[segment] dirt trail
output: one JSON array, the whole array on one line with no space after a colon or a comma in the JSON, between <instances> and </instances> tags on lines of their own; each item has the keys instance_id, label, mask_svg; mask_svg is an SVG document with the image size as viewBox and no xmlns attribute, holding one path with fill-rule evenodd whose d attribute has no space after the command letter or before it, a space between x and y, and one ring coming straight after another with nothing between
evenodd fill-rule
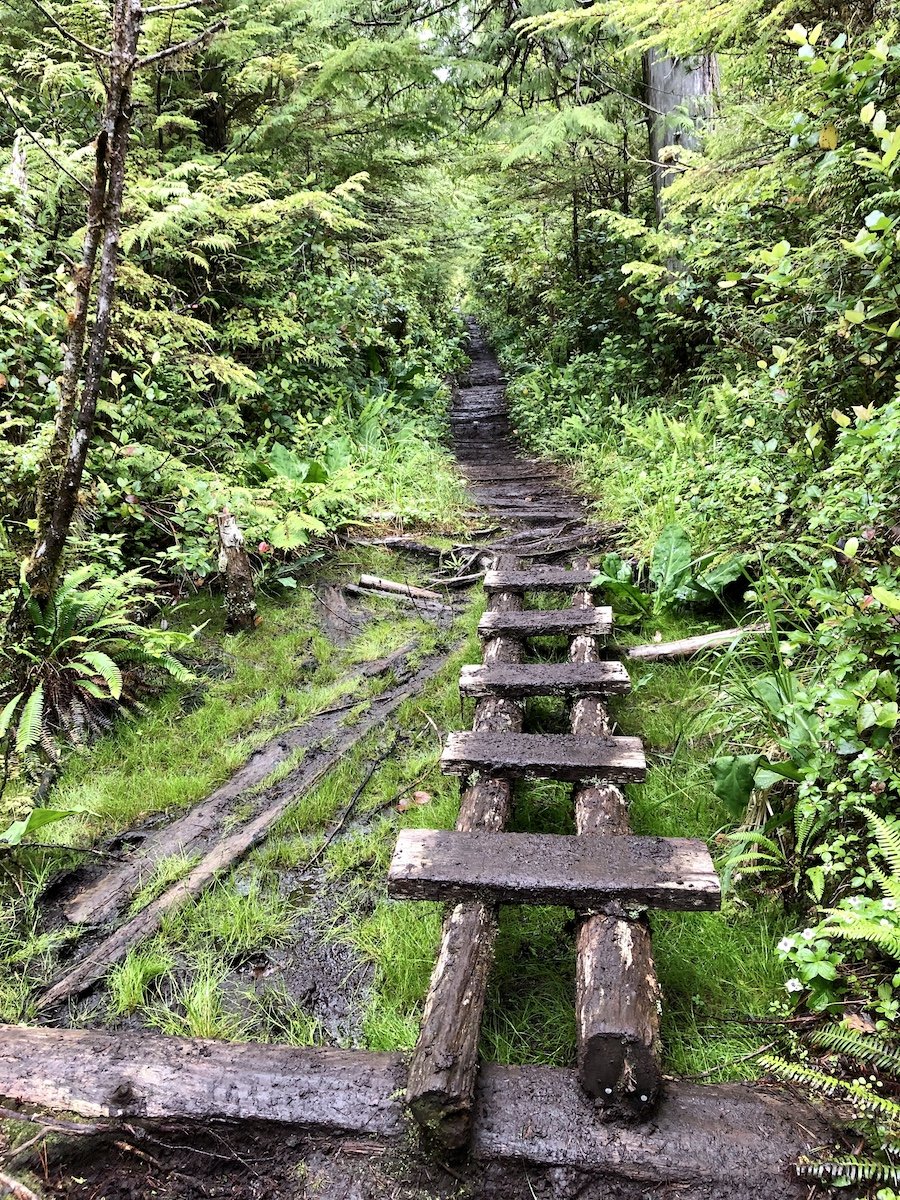
<instances>
[{"instance_id":1,"label":"dirt trail","mask_svg":"<svg viewBox=\"0 0 900 1200\"><path fill-rule=\"evenodd\" d=\"M214 1196L298 1200L424 1200L428 1197L541 1200L646 1200L647 1196L685 1200L786 1200L806 1194L789 1169L796 1154L825 1135L817 1117L768 1089L675 1086L654 1121L638 1127L601 1123L571 1070L493 1067L482 1068L472 1158L448 1163L420 1145L401 1108L399 1087L384 1097L401 1135L319 1135L283 1124L265 1126L239 1106L243 1121L222 1120L239 1093L223 1082L200 1125L179 1120L144 1122L140 1090L128 1093L138 1115L112 1133L54 1139L41 1158L37 1147L11 1160L4 1169L23 1175L46 1196L122 1200L153 1196L166 1200L194 1200ZM491 550L548 562L606 544L610 531L591 523L556 471L518 453L506 406L501 369L473 326L470 370L455 396L451 422L454 449L474 497L502 529ZM123 1079L146 1076L154 1053L132 1058L123 1037L114 1074ZM52 1090L73 1099L85 1088L84 1069L66 1080L67 1050L56 1064ZM260 1085L266 1106L291 1083L282 1077ZM102 1099L111 1077L98 1066L97 1086ZM390 1071L405 1078L403 1058L391 1055ZM315 1107L319 1095L309 1092L299 1098ZM795 1112L802 1114L807 1130L798 1129Z\"/></svg>"}]
</instances>

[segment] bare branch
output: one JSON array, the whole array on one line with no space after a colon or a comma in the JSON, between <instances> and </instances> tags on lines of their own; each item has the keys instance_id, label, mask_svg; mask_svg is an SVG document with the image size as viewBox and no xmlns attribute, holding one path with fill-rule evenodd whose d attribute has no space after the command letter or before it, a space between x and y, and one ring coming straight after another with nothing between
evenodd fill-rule
<instances>
[{"instance_id":1,"label":"bare branch","mask_svg":"<svg viewBox=\"0 0 900 1200\"><path fill-rule=\"evenodd\" d=\"M199 7L217 3L219 0L184 0L184 2L170 5L156 5L142 9L145 16L157 14L166 14L191 8Z\"/></svg>"},{"instance_id":2,"label":"bare branch","mask_svg":"<svg viewBox=\"0 0 900 1200\"><path fill-rule=\"evenodd\" d=\"M216 22L197 36L161 50L137 60L136 67L141 68L151 65L205 44L218 32L227 26L227 20L223 19Z\"/></svg>"},{"instance_id":3,"label":"bare branch","mask_svg":"<svg viewBox=\"0 0 900 1200\"><path fill-rule=\"evenodd\" d=\"M91 55L109 60L112 56L110 51L102 50L85 42L63 26L38 0L31 0L31 2L52 25L66 38Z\"/></svg>"},{"instance_id":4,"label":"bare branch","mask_svg":"<svg viewBox=\"0 0 900 1200\"><path fill-rule=\"evenodd\" d=\"M86 193L90 195L90 188L67 169L39 139L36 135L23 125L19 124L19 117L5 91L0 86L0 95L16 121L17 125L26 135L46 156L58 169Z\"/></svg>"}]
</instances>

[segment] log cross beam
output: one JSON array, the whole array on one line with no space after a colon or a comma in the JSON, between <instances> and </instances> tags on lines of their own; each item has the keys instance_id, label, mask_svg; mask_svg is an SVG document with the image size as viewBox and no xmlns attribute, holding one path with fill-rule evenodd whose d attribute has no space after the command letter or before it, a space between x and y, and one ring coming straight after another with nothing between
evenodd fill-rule
<instances>
[{"instance_id":1,"label":"log cross beam","mask_svg":"<svg viewBox=\"0 0 900 1200\"><path fill-rule=\"evenodd\" d=\"M448 1149L461 1149L469 1143L472 1125L481 1023L497 931L497 906L489 901L469 900L454 905L445 917L438 956L430 982L419 1037L410 1065L406 1097L413 1116L426 1133ZM455 830L462 832L503 830L511 811L511 784L509 779L484 775L463 792ZM516 733L523 729L523 704L505 697L489 696L477 701L473 725L475 732ZM485 665L519 663L524 655L519 639L500 633L485 639L482 658ZM524 604L521 591L497 592L492 595L491 609L499 613L522 611ZM494 567L516 568L515 557L506 554L495 561Z\"/></svg>"},{"instance_id":2,"label":"log cross beam","mask_svg":"<svg viewBox=\"0 0 900 1200\"><path fill-rule=\"evenodd\" d=\"M645 918L636 919L610 905L606 911L579 914L576 936L576 1024L578 1073L583 1089L605 1110L620 1116L647 1116L659 1098L662 1078L660 1032L661 995L653 960L649 926ZM626 798L616 783L590 783L575 788L574 799L576 831L582 837L626 835L631 832ZM574 699L570 712L570 731L578 736L608 738L614 730L603 698L595 694ZM569 662L592 665L602 660L597 638L582 634L570 641ZM578 590L573 597L573 608L593 606L591 591ZM586 568L586 560L576 560L575 567Z\"/></svg>"}]
</instances>

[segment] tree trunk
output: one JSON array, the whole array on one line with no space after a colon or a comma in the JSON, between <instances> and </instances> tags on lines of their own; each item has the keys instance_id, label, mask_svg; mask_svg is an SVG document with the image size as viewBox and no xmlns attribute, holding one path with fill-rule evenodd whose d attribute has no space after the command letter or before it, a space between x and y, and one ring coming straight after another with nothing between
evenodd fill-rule
<instances>
[{"instance_id":1,"label":"tree trunk","mask_svg":"<svg viewBox=\"0 0 900 1200\"><path fill-rule=\"evenodd\" d=\"M94 175L89 191L86 228L81 260L73 275L73 306L68 318L69 334L61 378L52 439L40 471L36 507L37 528L34 547L24 566L22 591L11 615L8 630L11 640L16 641L26 629L26 594L45 600L55 588L75 511L92 432L108 343L118 261L122 201L132 109L132 85L143 15L140 0L116 0L113 15L113 35L106 82L106 104L100 131L96 139ZM100 261L95 314L89 340L87 336L89 307L98 257Z\"/></svg>"},{"instance_id":2,"label":"tree trunk","mask_svg":"<svg viewBox=\"0 0 900 1200\"><path fill-rule=\"evenodd\" d=\"M245 547L243 535L233 515L225 507L217 516L220 545L219 567L225 579L226 630L230 632L253 629L258 621L251 564Z\"/></svg>"},{"instance_id":3,"label":"tree trunk","mask_svg":"<svg viewBox=\"0 0 900 1200\"><path fill-rule=\"evenodd\" d=\"M680 148L699 149L699 131L713 113L715 92L720 81L716 55L701 55L689 58L667 57L653 48L644 53L643 67L646 102L648 106L649 144L651 175L657 219L662 220L664 213L663 190L673 181Z\"/></svg>"}]
</instances>

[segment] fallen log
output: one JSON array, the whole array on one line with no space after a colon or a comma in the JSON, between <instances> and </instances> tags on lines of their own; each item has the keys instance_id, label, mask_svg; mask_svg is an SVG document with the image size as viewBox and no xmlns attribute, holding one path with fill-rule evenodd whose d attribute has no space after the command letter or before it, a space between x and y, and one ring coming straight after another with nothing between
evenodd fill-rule
<instances>
[{"instance_id":1,"label":"fallen log","mask_svg":"<svg viewBox=\"0 0 900 1200\"><path fill-rule=\"evenodd\" d=\"M366 574L361 574L358 583L359 587L372 590L398 594L409 597L425 600L431 600L440 602L444 599L439 593L423 588L406 584L383 578Z\"/></svg>"},{"instance_id":2,"label":"fallen log","mask_svg":"<svg viewBox=\"0 0 900 1200\"><path fill-rule=\"evenodd\" d=\"M350 595L391 601L403 607L410 608L421 614L427 614L431 616L440 616L453 613L453 607L440 600L421 599L399 593L382 591L351 584L345 584L342 590Z\"/></svg>"},{"instance_id":3,"label":"fallen log","mask_svg":"<svg viewBox=\"0 0 900 1200\"><path fill-rule=\"evenodd\" d=\"M217 1119L277 1121L335 1130L365 1131L379 1136L395 1136L403 1131L401 1108L391 1097L403 1086L404 1072L402 1056L335 1049L313 1049L116 1032L17 1027L0 1025L0 1094L10 1099L52 1110L116 1119L183 1118L201 1121Z\"/></svg>"},{"instance_id":4,"label":"fallen log","mask_svg":"<svg viewBox=\"0 0 900 1200\"><path fill-rule=\"evenodd\" d=\"M730 645L747 634L770 632L770 626L761 624L756 624L750 626L725 630L667 643L654 643L627 648L627 657L634 660L649 661L689 657L704 650Z\"/></svg>"},{"instance_id":5,"label":"fallen log","mask_svg":"<svg viewBox=\"0 0 900 1200\"><path fill-rule=\"evenodd\" d=\"M440 948L430 982L418 1042L410 1065L406 1096L411 1112L420 1126L445 1147L455 1150L466 1145L470 1136L482 1018L497 929L495 905L477 901L458 904L445 917ZM456 831L500 831L510 817L511 787L508 780L484 777L463 793ZM484 733L522 730L523 708L507 698L488 697L477 704L473 727ZM522 656L522 646L516 639L493 637L484 644L484 662L518 663ZM491 602L500 610L519 611L523 603L520 593L496 593Z\"/></svg>"},{"instance_id":6,"label":"fallen log","mask_svg":"<svg viewBox=\"0 0 900 1200\"><path fill-rule=\"evenodd\" d=\"M234 832L226 836L207 853L185 878L179 881L90 950L84 958L61 974L37 1000L35 1009L42 1011L84 991L97 981L132 947L157 930L163 915L200 893L223 871L231 867L264 838L272 827L299 797L342 761L355 744L377 727L408 698L419 693L428 681L443 668L455 646L448 651L430 656L408 679L371 700L369 708L353 725L345 726L332 738L327 747L307 756L297 769L270 790L268 806Z\"/></svg>"},{"instance_id":7,"label":"fallen log","mask_svg":"<svg viewBox=\"0 0 900 1200\"><path fill-rule=\"evenodd\" d=\"M578 1075L584 1091L609 1113L647 1115L658 1102L662 1081L660 1026L661 994L654 965L649 925L646 918L629 918L625 913L609 911L580 913L576 933L576 971L575 994ZM612 782L586 784L574 790L576 833L584 837L627 835L631 831L627 801L621 789ZM614 731L604 700L586 694L572 702L569 728L578 736L608 738ZM603 663L596 638L581 636L571 641L569 663L597 668ZM573 607L586 607L594 602L590 590L579 590L573 598Z\"/></svg>"},{"instance_id":8,"label":"fallen log","mask_svg":"<svg viewBox=\"0 0 900 1200\"><path fill-rule=\"evenodd\" d=\"M312 716L302 724L283 732L255 751L231 777L185 814L160 829L148 833L140 845L125 861L114 864L80 884L57 889L52 901L71 923L102 924L116 917L160 861L177 854L189 856L205 852L218 838L238 799L258 786L291 756L302 750L312 751L340 732L348 709L362 702L360 696L351 696L348 701ZM362 666L348 683L395 671L398 683L410 677L407 660L417 649L417 642L410 642L392 654Z\"/></svg>"}]
</instances>

